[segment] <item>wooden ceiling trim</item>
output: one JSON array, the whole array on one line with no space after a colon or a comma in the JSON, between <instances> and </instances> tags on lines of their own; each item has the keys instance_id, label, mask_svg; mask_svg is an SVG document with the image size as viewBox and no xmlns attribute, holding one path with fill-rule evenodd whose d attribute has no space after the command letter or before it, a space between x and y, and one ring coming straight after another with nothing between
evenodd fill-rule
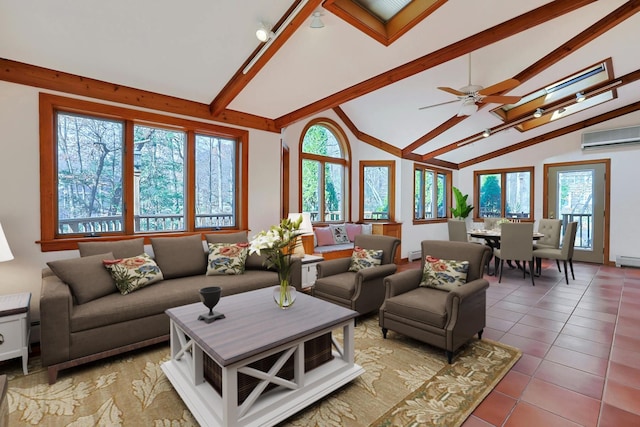
<instances>
[{"instance_id":1,"label":"wooden ceiling trim","mask_svg":"<svg viewBox=\"0 0 640 427\"><path fill-rule=\"evenodd\" d=\"M522 83L532 78L585 45L592 41L620 23L636 14L640 9L640 0L634 0L626 3L583 31L548 54L517 75L513 77ZM423 158L426 160L453 150L458 149L459 140L446 146L423 155ZM460 123L459 117L453 116L435 129L445 129L438 132L433 131L428 134L431 139L439 135L453 125ZM425 138L421 138L425 144L430 140ZM481 105L480 108L483 108L487 105ZM414 150L417 148L412 144Z\"/></svg>"},{"instance_id":2,"label":"wooden ceiling trim","mask_svg":"<svg viewBox=\"0 0 640 427\"><path fill-rule=\"evenodd\" d=\"M218 116L249 83L295 32L309 17L313 12L322 2L322 0L309 0L289 24L270 45L265 52L251 68L246 74L242 72L255 55L259 52L263 45L261 43L247 60L243 64L210 104L210 110L213 116ZM274 27L275 32L279 27L292 12L301 0L299 0L289 8L287 12Z\"/></svg>"},{"instance_id":3,"label":"wooden ceiling trim","mask_svg":"<svg viewBox=\"0 0 640 427\"><path fill-rule=\"evenodd\" d=\"M461 117L455 116L441 124L432 130L409 145L402 150L403 155L407 155L437 136L464 120L467 117Z\"/></svg>"},{"instance_id":4,"label":"wooden ceiling trim","mask_svg":"<svg viewBox=\"0 0 640 427\"><path fill-rule=\"evenodd\" d=\"M416 74L483 47L519 33L550 20L583 7L597 0L556 0L510 20L471 36L386 72L370 78L341 91L275 119L277 127L283 127L307 117L332 108Z\"/></svg>"},{"instance_id":5,"label":"wooden ceiling trim","mask_svg":"<svg viewBox=\"0 0 640 427\"><path fill-rule=\"evenodd\" d=\"M217 121L239 126L273 132L280 132L280 128L276 127L274 121L266 118L230 110L226 110L216 118L212 117L207 104L192 101L84 77L6 59L0 57L0 80L18 84L83 96L171 113L179 114L191 117Z\"/></svg>"},{"instance_id":6,"label":"wooden ceiling trim","mask_svg":"<svg viewBox=\"0 0 640 427\"><path fill-rule=\"evenodd\" d=\"M340 107L336 107L333 109L335 112L354 135L360 140L366 143L382 150L397 157L401 157L402 153L400 148L394 146L372 136L360 131Z\"/></svg>"},{"instance_id":7,"label":"wooden ceiling trim","mask_svg":"<svg viewBox=\"0 0 640 427\"><path fill-rule=\"evenodd\" d=\"M558 137L587 128L600 123L640 110L640 101L631 104L589 119L583 121L521 142L483 155L459 164L460 168L464 168L520 150Z\"/></svg>"}]
</instances>

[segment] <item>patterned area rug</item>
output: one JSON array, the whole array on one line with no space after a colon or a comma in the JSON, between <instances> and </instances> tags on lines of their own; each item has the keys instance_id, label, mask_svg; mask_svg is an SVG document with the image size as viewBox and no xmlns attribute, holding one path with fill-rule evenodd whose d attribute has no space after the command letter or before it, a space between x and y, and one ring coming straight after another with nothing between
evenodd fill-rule
<instances>
[{"instance_id":1,"label":"patterned area rug","mask_svg":"<svg viewBox=\"0 0 640 427\"><path fill-rule=\"evenodd\" d=\"M471 340L457 355L452 365L447 364L444 352L390 331L386 340L382 338L376 315L359 322L355 329L356 362L367 371L354 381L284 422L280 426L420 426L460 426L464 421L521 356L520 350L488 340ZM85 426L147 426L164 427L197 426L196 422L161 370L160 364L168 359L169 345L160 345L146 349L61 372L55 385L48 385L46 371L35 358L29 362L29 375L23 377L19 363L8 364L10 425Z\"/></svg>"}]
</instances>

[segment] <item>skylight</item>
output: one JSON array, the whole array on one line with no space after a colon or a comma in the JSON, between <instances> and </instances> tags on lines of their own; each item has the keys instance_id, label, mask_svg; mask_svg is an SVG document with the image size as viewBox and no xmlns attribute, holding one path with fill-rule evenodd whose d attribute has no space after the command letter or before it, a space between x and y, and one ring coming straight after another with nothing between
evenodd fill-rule
<instances>
[{"instance_id":1,"label":"skylight","mask_svg":"<svg viewBox=\"0 0 640 427\"><path fill-rule=\"evenodd\" d=\"M387 22L401 11L405 6L411 2L411 0L353 0L357 3L377 17L383 22Z\"/></svg>"}]
</instances>

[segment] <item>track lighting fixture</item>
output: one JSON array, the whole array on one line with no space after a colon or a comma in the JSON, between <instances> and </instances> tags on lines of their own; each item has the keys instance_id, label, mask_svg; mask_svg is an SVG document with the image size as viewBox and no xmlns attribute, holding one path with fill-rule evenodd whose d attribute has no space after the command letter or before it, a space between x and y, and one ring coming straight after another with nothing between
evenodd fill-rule
<instances>
[{"instance_id":1,"label":"track lighting fixture","mask_svg":"<svg viewBox=\"0 0 640 427\"><path fill-rule=\"evenodd\" d=\"M583 102L586 98L586 97L583 92L579 92L577 93L576 94L576 102Z\"/></svg>"},{"instance_id":2,"label":"track lighting fixture","mask_svg":"<svg viewBox=\"0 0 640 427\"><path fill-rule=\"evenodd\" d=\"M313 12L311 21L310 28L323 28L324 24L321 18L323 14L318 11L314 11L316 12Z\"/></svg>"},{"instance_id":3,"label":"track lighting fixture","mask_svg":"<svg viewBox=\"0 0 640 427\"><path fill-rule=\"evenodd\" d=\"M274 36L274 33L263 23L261 23L259 27L256 31L256 36L259 41L264 42L268 41L268 40Z\"/></svg>"},{"instance_id":4,"label":"track lighting fixture","mask_svg":"<svg viewBox=\"0 0 640 427\"><path fill-rule=\"evenodd\" d=\"M490 136L491 132L491 130L489 129L485 129L482 134L483 137L486 138Z\"/></svg>"},{"instance_id":5,"label":"track lighting fixture","mask_svg":"<svg viewBox=\"0 0 640 427\"><path fill-rule=\"evenodd\" d=\"M541 108L537 108L533 114L533 117L536 118L540 118L543 114L543 110Z\"/></svg>"}]
</instances>

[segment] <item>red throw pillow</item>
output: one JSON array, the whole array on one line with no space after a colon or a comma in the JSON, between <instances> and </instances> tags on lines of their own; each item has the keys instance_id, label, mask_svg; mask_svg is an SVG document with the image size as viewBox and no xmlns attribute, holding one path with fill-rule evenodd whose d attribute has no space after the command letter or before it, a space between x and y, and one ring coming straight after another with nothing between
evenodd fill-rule
<instances>
[{"instance_id":1,"label":"red throw pillow","mask_svg":"<svg viewBox=\"0 0 640 427\"><path fill-rule=\"evenodd\" d=\"M316 236L317 246L326 246L335 244L334 237L330 227L319 227L314 230Z\"/></svg>"}]
</instances>

